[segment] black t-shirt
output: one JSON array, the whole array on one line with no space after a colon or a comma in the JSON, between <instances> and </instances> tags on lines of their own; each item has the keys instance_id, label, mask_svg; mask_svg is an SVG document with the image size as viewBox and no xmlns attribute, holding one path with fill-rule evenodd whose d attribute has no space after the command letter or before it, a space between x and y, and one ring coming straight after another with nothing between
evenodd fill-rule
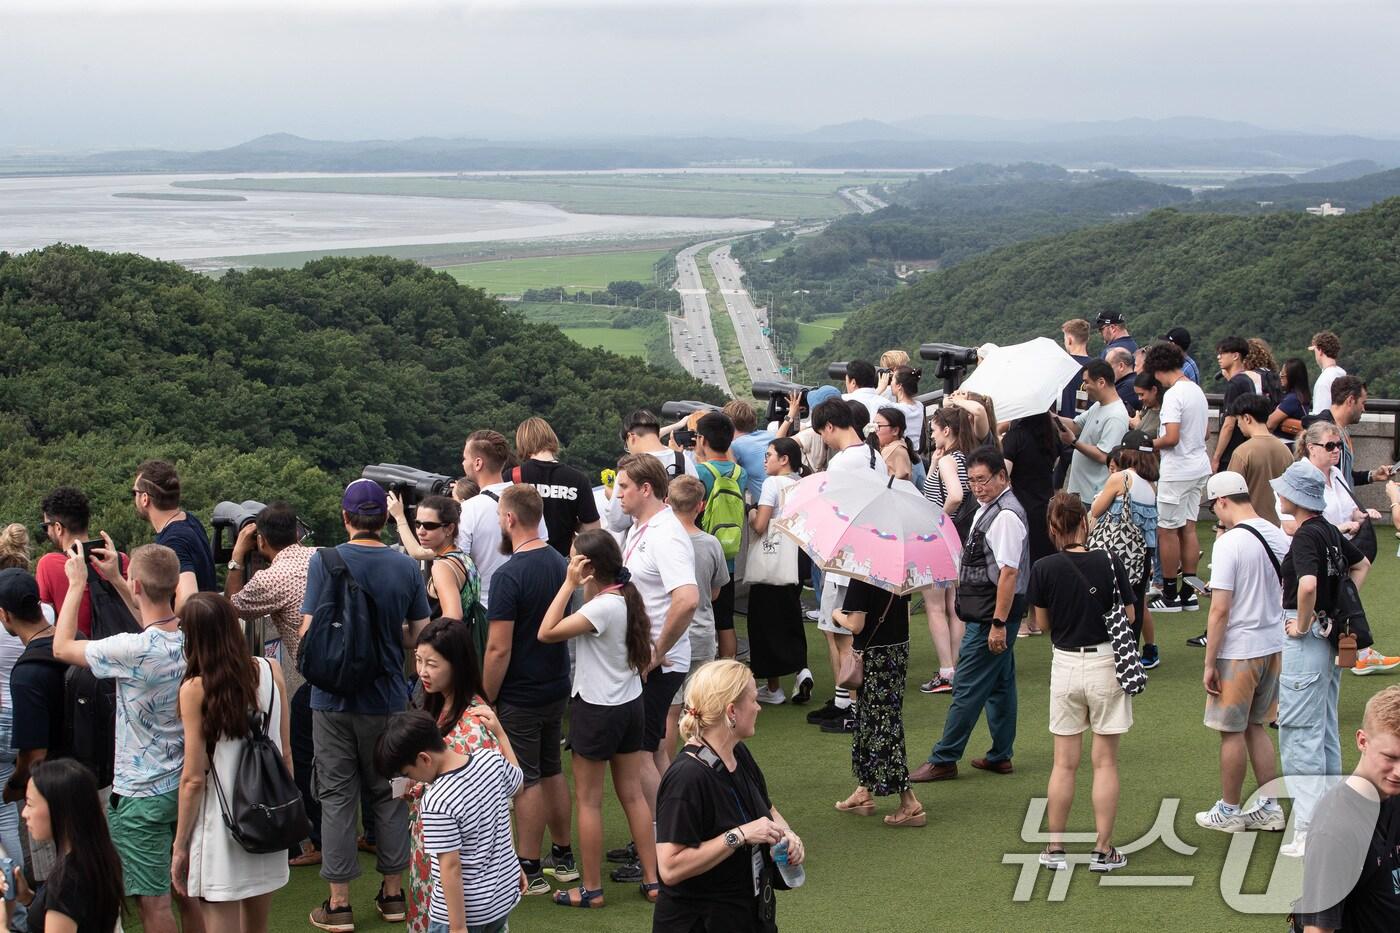
<instances>
[{"instance_id":1,"label":"black t-shirt","mask_svg":"<svg viewBox=\"0 0 1400 933\"><path fill-rule=\"evenodd\" d=\"M1285 609L1297 609L1298 579L1302 576L1312 575L1317 577L1315 612L1329 612L1335 607L1339 575L1364 558L1359 549L1324 518L1315 516L1297 527L1287 554L1281 564L1283 575L1283 605Z\"/></svg>"},{"instance_id":2,"label":"black t-shirt","mask_svg":"<svg viewBox=\"0 0 1400 933\"><path fill-rule=\"evenodd\" d=\"M545 546L517 553L495 571L490 588L488 620L513 620L511 657L497 699L517 706L532 707L544 706L569 697L569 652L565 643L543 644L537 638L540 622L565 580L568 563L554 548Z\"/></svg>"},{"instance_id":3,"label":"black t-shirt","mask_svg":"<svg viewBox=\"0 0 1400 933\"><path fill-rule=\"evenodd\" d=\"M899 596L860 580L852 579L846 593L842 608L845 612L865 612L864 628L852 638L854 650L863 650L869 647L884 647L902 644L909 641L909 595Z\"/></svg>"},{"instance_id":4,"label":"black t-shirt","mask_svg":"<svg viewBox=\"0 0 1400 933\"><path fill-rule=\"evenodd\" d=\"M1073 358L1081 365L1081 371L1075 373L1066 385L1062 393L1059 412L1062 416L1072 418L1077 414L1077 394L1083 383L1082 367L1097 358L1091 356L1074 354Z\"/></svg>"},{"instance_id":5,"label":"black t-shirt","mask_svg":"<svg viewBox=\"0 0 1400 933\"><path fill-rule=\"evenodd\" d=\"M204 527L193 514L186 512L186 519L169 522L156 537L156 543L171 548L178 556L181 573L194 572L199 592L213 592L218 590L211 546Z\"/></svg>"},{"instance_id":6,"label":"black t-shirt","mask_svg":"<svg viewBox=\"0 0 1400 933\"><path fill-rule=\"evenodd\" d=\"M1391 933L1400 928L1400 797L1391 797L1375 803L1343 782L1326 794L1319 803L1309 828L1304 864L1303 896L1295 906L1295 915L1301 925L1344 930L1348 933Z\"/></svg>"},{"instance_id":7,"label":"black t-shirt","mask_svg":"<svg viewBox=\"0 0 1400 933\"><path fill-rule=\"evenodd\" d=\"M53 639L52 635L31 639L13 668L10 677L11 702L14 714L11 747L17 750L47 749L47 758L59 757L65 750L65 694L64 683L67 665L54 659L52 651Z\"/></svg>"},{"instance_id":8,"label":"black t-shirt","mask_svg":"<svg viewBox=\"0 0 1400 933\"><path fill-rule=\"evenodd\" d=\"M1132 605L1135 599L1132 583L1120 559L1105 551L1061 552L1041 559L1033 565L1027 591L1028 604L1049 610L1051 642L1056 648L1069 649L1094 646L1110 640L1103 616L1112 607L1112 589L1116 585L1124 605Z\"/></svg>"},{"instance_id":9,"label":"black t-shirt","mask_svg":"<svg viewBox=\"0 0 1400 933\"><path fill-rule=\"evenodd\" d=\"M743 743L734 748L736 771L721 773L696 757L704 747L689 744L673 761L658 786L655 841L693 847L745 823L768 815L772 807L763 774ZM702 912L707 901L748 905L754 903L751 846L741 846L712 869L673 885L662 882L662 896L682 899Z\"/></svg>"},{"instance_id":10,"label":"black t-shirt","mask_svg":"<svg viewBox=\"0 0 1400 933\"><path fill-rule=\"evenodd\" d=\"M1235 400L1244 395L1259 394L1254 382L1247 373L1241 372L1228 380L1224 388L1221 412L1226 414ZM1227 470L1233 453L1247 438L1239 427L1235 426L1220 461L1220 470Z\"/></svg>"},{"instance_id":11,"label":"black t-shirt","mask_svg":"<svg viewBox=\"0 0 1400 933\"><path fill-rule=\"evenodd\" d=\"M51 870L48 876L51 880L38 888L28 909L27 926L29 933L44 933L47 912L51 910L65 915L75 921L78 933L111 933L117 919L114 915L106 924L100 924L94 915L91 896L84 892L82 880L74 870L60 871L61 861ZM52 879L59 875L57 887Z\"/></svg>"},{"instance_id":12,"label":"black t-shirt","mask_svg":"<svg viewBox=\"0 0 1400 933\"><path fill-rule=\"evenodd\" d=\"M527 459L520 466L521 481L535 486L542 499L544 519L548 529L550 546L567 558L579 524L600 521L592 488L585 474L574 468L557 462Z\"/></svg>"}]
</instances>

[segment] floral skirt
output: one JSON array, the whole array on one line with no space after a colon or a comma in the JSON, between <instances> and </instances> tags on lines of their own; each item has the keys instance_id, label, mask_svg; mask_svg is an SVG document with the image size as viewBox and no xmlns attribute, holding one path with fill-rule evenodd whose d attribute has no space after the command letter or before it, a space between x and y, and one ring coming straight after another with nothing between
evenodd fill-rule
<instances>
[{"instance_id":1,"label":"floral skirt","mask_svg":"<svg viewBox=\"0 0 1400 933\"><path fill-rule=\"evenodd\" d=\"M902 709L910 645L906 642L900 645L867 648L863 653L863 681L856 710L852 747L852 766L857 782L876 796L894 795L910 789L905 752L905 739Z\"/></svg>"}]
</instances>

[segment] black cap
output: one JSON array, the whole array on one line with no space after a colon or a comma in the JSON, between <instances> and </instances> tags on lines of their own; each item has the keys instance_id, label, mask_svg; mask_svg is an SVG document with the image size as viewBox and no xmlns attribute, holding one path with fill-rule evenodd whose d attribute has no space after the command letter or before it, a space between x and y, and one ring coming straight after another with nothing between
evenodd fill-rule
<instances>
[{"instance_id":1,"label":"black cap","mask_svg":"<svg viewBox=\"0 0 1400 933\"><path fill-rule=\"evenodd\" d=\"M1192 342L1190 333L1183 327L1172 327L1164 336L1163 339L1176 345L1184 352L1188 352Z\"/></svg>"},{"instance_id":2,"label":"black cap","mask_svg":"<svg viewBox=\"0 0 1400 933\"><path fill-rule=\"evenodd\" d=\"M1106 326L1113 325L1122 325L1126 322L1120 311L1113 310L1099 312L1095 320L1095 325L1096 329L1101 329Z\"/></svg>"},{"instance_id":3,"label":"black cap","mask_svg":"<svg viewBox=\"0 0 1400 933\"><path fill-rule=\"evenodd\" d=\"M1137 430L1129 430L1123 437L1119 446L1144 452L1153 452L1153 438L1143 431Z\"/></svg>"},{"instance_id":4,"label":"black cap","mask_svg":"<svg viewBox=\"0 0 1400 933\"><path fill-rule=\"evenodd\" d=\"M40 613L40 597L37 582L34 576L26 570L19 568L8 568L0 571L0 608L26 619L36 618Z\"/></svg>"}]
</instances>

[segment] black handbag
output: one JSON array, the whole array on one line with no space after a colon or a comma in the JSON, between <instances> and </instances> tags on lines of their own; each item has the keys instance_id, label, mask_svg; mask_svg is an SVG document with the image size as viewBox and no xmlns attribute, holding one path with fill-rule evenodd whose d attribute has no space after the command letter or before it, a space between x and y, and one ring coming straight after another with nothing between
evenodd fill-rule
<instances>
[{"instance_id":1,"label":"black handbag","mask_svg":"<svg viewBox=\"0 0 1400 933\"><path fill-rule=\"evenodd\" d=\"M1369 516L1364 516L1360 521L1360 526L1351 541L1369 562L1375 563L1378 552L1378 541L1374 525ZM1351 499L1356 507L1364 513L1364 509L1356 498L1354 491L1348 483L1339 477L1334 476L1334 482L1339 483Z\"/></svg>"}]
</instances>

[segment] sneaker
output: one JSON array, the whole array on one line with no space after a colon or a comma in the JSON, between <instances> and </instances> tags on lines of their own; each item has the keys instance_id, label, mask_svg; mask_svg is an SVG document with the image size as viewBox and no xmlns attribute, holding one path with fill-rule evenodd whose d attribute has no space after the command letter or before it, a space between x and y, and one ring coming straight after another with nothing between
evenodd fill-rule
<instances>
[{"instance_id":1,"label":"sneaker","mask_svg":"<svg viewBox=\"0 0 1400 933\"><path fill-rule=\"evenodd\" d=\"M1217 801L1210 810L1197 813L1195 817L1197 824L1203 828L1211 829L1223 832L1234 833L1244 831L1247 827L1244 815L1236 808L1226 811L1224 801Z\"/></svg>"},{"instance_id":2,"label":"sneaker","mask_svg":"<svg viewBox=\"0 0 1400 933\"><path fill-rule=\"evenodd\" d=\"M1182 611L1181 603L1177 600L1169 600L1164 596L1159 594L1148 602L1147 608L1154 613L1177 613Z\"/></svg>"},{"instance_id":3,"label":"sneaker","mask_svg":"<svg viewBox=\"0 0 1400 933\"><path fill-rule=\"evenodd\" d=\"M1260 806L1241 814L1246 829L1256 831L1281 832L1286 828L1286 818L1281 808L1276 805L1266 807Z\"/></svg>"},{"instance_id":4,"label":"sneaker","mask_svg":"<svg viewBox=\"0 0 1400 933\"><path fill-rule=\"evenodd\" d=\"M1145 593L1146 600L1152 600L1161 597L1163 593L1160 583L1154 582L1149 585L1149 586Z\"/></svg>"},{"instance_id":5,"label":"sneaker","mask_svg":"<svg viewBox=\"0 0 1400 933\"><path fill-rule=\"evenodd\" d=\"M580 873L576 865L574 854L570 852L564 856L556 857L552 853L543 859L541 871L545 874L552 875L557 882L570 882L578 880Z\"/></svg>"},{"instance_id":6,"label":"sneaker","mask_svg":"<svg viewBox=\"0 0 1400 933\"><path fill-rule=\"evenodd\" d=\"M622 866L609 874L612 880L619 883L643 883L643 874L640 862L636 861Z\"/></svg>"},{"instance_id":7,"label":"sneaker","mask_svg":"<svg viewBox=\"0 0 1400 933\"><path fill-rule=\"evenodd\" d=\"M386 895L382 882L375 899L378 912L384 921L390 923L401 923L405 921L407 914L405 897L401 889L398 894L391 896Z\"/></svg>"},{"instance_id":8,"label":"sneaker","mask_svg":"<svg viewBox=\"0 0 1400 933\"><path fill-rule=\"evenodd\" d=\"M1186 639L1186 643L1190 646L1204 648L1207 644L1207 632L1203 632L1199 635Z\"/></svg>"},{"instance_id":9,"label":"sneaker","mask_svg":"<svg viewBox=\"0 0 1400 933\"><path fill-rule=\"evenodd\" d=\"M1195 592L1191 590L1187 590L1187 592L1180 597L1180 603L1181 611L1195 612L1199 610L1199 601Z\"/></svg>"},{"instance_id":10,"label":"sneaker","mask_svg":"<svg viewBox=\"0 0 1400 933\"><path fill-rule=\"evenodd\" d=\"M639 860L635 843L629 842L626 846L616 849L608 850L606 854L606 861L613 863L630 864Z\"/></svg>"},{"instance_id":11,"label":"sneaker","mask_svg":"<svg viewBox=\"0 0 1400 933\"><path fill-rule=\"evenodd\" d=\"M821 731L825 733L831 733L836 734L853 732L855 728L855 719L854 715L843 715L842 718L829 720L821 724Z\"/></svg>"},{"instance_id":12,"label":"sneaker","mask_svg":"<svg viewBox=\"0 0 1400 933\"><path fill-rule=\"evenodd\" d=\"M1279 850L1279 854L1285 857L1294 858L1303 858L1305 854L1307 831L1296 831L1291 842L1281 846Z\"/></svg>"},{"instance_id":13,"label":"sneaker","mask_svg":"<svg viewBox=\"0 0 1400 933\"><path fill-rule=\"evenodd\" d=\"M552 890L551 886L542 871L531 875L526 875L526 886L522 893L526 895L533 895L550 894Z\"/></svg>"},{"instance_id":14,"label":"sneaker","mask_svg":"<svg viewBox=\"0 0 1400 933\"><path fill-rule=\"evenodd\" d=\"M309 914L309 921L313 926L331 933L353 933L355 928L352 909L349 905L332 908L327 900Z\"/></svg>"},{"instance_id":15,"label":"sneaker","mask_svg":"<svg viewBox=\"0 0 1400 933\"><path fill-rule=\"evenodd\" d=\"M1154 644L1144 645L1141 655L1142 666L1147 670L1154 669L1160 665L1161 661L1158 646Z\"/></svg>"},{"instance_id":16,"label":"sneaker","mask_svg":"<svg viewBox=\"0 0 1400 933\"><path fill-rule=\"evenodd\" d=\"M783 704L787 698L781 687L775 690L771 690L765 686L757 688L757 701L762 704L775 705Z\"/></svg>"},{"instance_id":17,"label":"sneaker","mask_svg":"<svg viewBox=\"0 0 1400 933\"><path fill-rule=\"evenodd\" d=\"M1127 858L1111 846L1107 853L1096 850L1092 851L1089 868L1091 872L1106 873L1125 867L1128 862Z\"/></svg>"},{"instance_id":18,"label":"sneaker","mask_svg":"<svg viewBox=\"0 0 1400 933\"><path fill-rule=\"evenodd\" d=\"M950 693L953 687L952 681L944 677L940 674L935 674L933 678L921 684L919 688L921 693L930 694Z\"/></svg>"},{"instance_id":19,"label":"sneaker","mask_svg":"<svg viewBox=\"0 0 1400 933\"><path fill-rule=\"evenodd\" d=\"M804 613L804 618L807 622L814 623L819 623L821 619L820 613L815 610L809 610Z\"/></svg>"},{"instance_id":20,"label":"sneaker","mask_svg":"<svg viewBox=\"0 0 1400 933\"><path fill-rule=\"evenodd\" d=\"M1358 675L1367 675L1391 670L1400 665L1400 657L1386 656L1373 649L1366 649L1364 653L1358 653L1356 664L1352 669L1352 673Z\"/></svg>"},{"instance_id":21,"label":"sneaker","mask_svg":"<svg viewBox=\"0 0 1400 933\"><path fill-rule=\"evenodd\" d=\"M1038 857L1038 861L1041 866L1052 871L1062 871L1067 869L1068 865L1065 850L1054 850L1046 849L1041 852Z\"/></svg>"},{"instance_id":22,"label":"sneaker","mask_svg":"<svg viewBox=\"0 0 1400 933\"><path fill-rule=\"evenodd\" d=\"M838 709L835 703L835 699L831 698L820 708L809 712L806 716L806 721L810 724L815 724L819 725L828 720L842 716L844 716L844 711Z\"/></svg>"},{"instance_id":23,"label":"sneaker","mask_svg":"<svg viewBox=\"0 0 1400 933\"><path fill-rule=\"evenodd\" d=\"M798 705L804 705L810 702L812 692L814 685L814 678L810 669L805 668L797 674L795 681L795 692L791 702Z\"/></svg>"}]
</instances>

